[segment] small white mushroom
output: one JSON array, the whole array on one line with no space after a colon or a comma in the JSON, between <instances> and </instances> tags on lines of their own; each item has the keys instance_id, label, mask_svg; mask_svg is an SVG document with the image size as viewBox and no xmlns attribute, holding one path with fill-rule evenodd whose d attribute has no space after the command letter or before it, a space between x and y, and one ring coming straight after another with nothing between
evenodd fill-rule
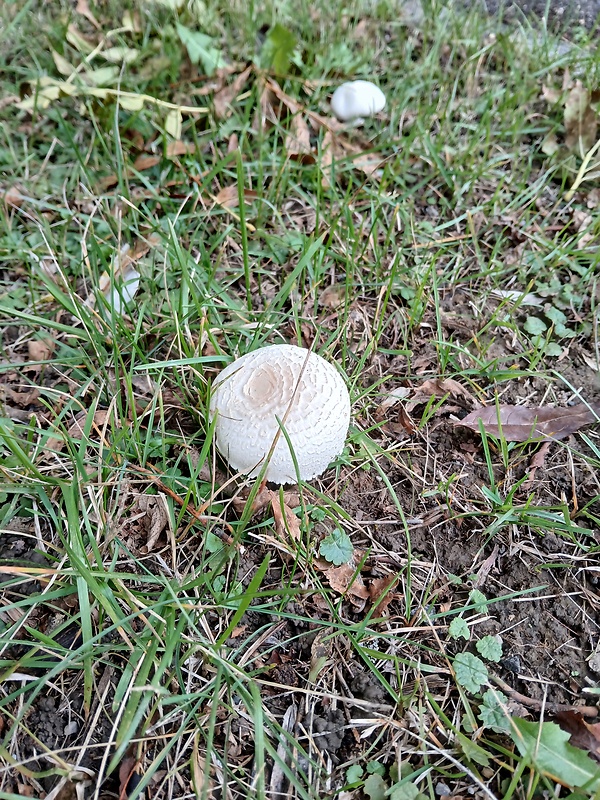
<instances>
[{"instance_id":1,"label":"small white mushroom","mask_svg":"<svg viewBox=\"0 0 600 800\"><path fill-rule=\"evenodd\" d=\"M343 451L350 420L350 397L344 380L334 367L317 354L293 345L271 345L244 355L227 366L214 381L209 414L211 422L216 414L215 440L218 450L235 470L253 477L259 474L275 442L265 475L265 479L281 484L296 483L298 478L308 480L322 473L336 456ZM298 467L297 471L282 426L290 441Z\"/></svg>"},{"instance_id":2,"label":"small white mushroom","mask_svg":"<svg viewBox=\"0 0 600 800\"><path fill-rule=\"evenodd\" d=\"M353 121L358 124L363 123L363 118L373 116L383 110L386 104L386 98L380 88L370 81L356 80L341 85L335 90L331 99L331 108L336 117L341 121Z\"/></svg>"}]
</instances>

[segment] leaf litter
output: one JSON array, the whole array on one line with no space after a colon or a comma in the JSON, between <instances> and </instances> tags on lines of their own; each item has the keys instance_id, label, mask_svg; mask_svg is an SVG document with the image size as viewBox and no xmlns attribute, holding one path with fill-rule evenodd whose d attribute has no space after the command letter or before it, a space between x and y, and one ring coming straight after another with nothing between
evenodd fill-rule
<instances>
[{"instance_id":1,"label":"leaf litter","mask_svg":"<svg viewBox=\"0 0 600 800\"><path fill-rule=\"evenodd\" d=\"M600 422L600 404L593 403L563 408L546 407L530 408L518 405L492 405L475 410L461 420L456 421L454 425L466 427L478 433L482 425L485 432L508 441L517 442L559 440L566 438L576 432L582 427Z\"/></svg>"}]
</instances>

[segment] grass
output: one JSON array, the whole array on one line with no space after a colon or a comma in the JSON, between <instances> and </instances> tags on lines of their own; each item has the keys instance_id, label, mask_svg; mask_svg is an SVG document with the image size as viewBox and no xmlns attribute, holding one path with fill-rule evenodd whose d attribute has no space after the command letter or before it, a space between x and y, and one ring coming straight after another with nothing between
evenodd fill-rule
<instances>
[{"instance_id":1,"label":"grass","mask_svg":"<svg viewBox=\"0 0 600 800\"><path fill-rule=\"evenodd\" d=\"M403 23L395 4L352 1L341 11L331 3L190 3L177 11L162 3L51 4L3 5L0 250L3 414L0 418L0 565L5 599L0 613L0 797L79 791L90 797L351 797L434 798L442 795L509 798L592 796L599 783L579 749L562 744L548 718L563 706L593 705L596 675L586 664L598 641L595 563L598 546L598 439L594 427L555 445L535 472L535 446L466 433L450 422L468 406L466 398L533 405L590 401L597 390L598 188L592 170L567 200L586 160L565 142L564 102L577 84L596 89L600 63L590 33L571 30L568 50L524 21L510 30L478 15L435 5L418 28ZM260 485L230 478L213 447L206 403L217 372L236 355L282 340L317 348L346 377L354 404L347 449L319 481L268 496ZM293 102L324 116L331 89L348 77L374 77L389 96L386 114L343 136L356 150L328 165L326 130L315 122L307 157L290 157ZM350 564L338 570L319 555L320 542L340 528L354 547ZM141 276L139 293L119 311L108 302L127 257ZM203 32L200 66L191 65L176 25ZM225 114L218 109L218 94L249 66ZM203 76L220 51L233 68ZM378 163L376 176L364 171L355 157L368 153ZM264 72L275 50L283 61L282 74ZM554 748L558 775L543 758L546 742ZM535 735L511 720L530 715ZM544 87L562 93L555 103L543 99ZM268 78L280 95L265 93Z\"/></svg>"}]
</instances>

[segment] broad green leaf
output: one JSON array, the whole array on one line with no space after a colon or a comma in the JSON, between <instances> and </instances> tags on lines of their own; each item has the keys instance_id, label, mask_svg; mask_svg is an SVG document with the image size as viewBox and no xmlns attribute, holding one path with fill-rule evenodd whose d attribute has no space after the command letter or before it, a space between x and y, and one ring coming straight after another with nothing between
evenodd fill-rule
<instances>
[{"instance_id":1,"label":"broad green leaf","mask_svg":"<svg viewBox=\"0 0 600 800\"><path fill-rule=\"evenodd\" d=\"M487 635L478 640L475 647L482 657L497 663L502 659L502 642L500 638L495 636Z\"/></svg>"},{"instance_id":2,"label":"broad green leaf","mask_svg":"<svg viewBox=\"0 0 600 800\"><path fill-rule=\"evenodd\" d=\"M388 792L388 796L390 800L426 800L426 796L420 792L419 788L412 782L405 782L392 787Z\"/></svg>"},{"instance_id":3,"label":"broad green leaf","mask_svg":"<svg viewBox=\"0 0 600 800\"><path fill-rule=\"evenodd\" d=\"M534 765L537 770L554 782L559 782L574 787L583 788L590 793L600 790L600 765L589 757L586 752L569 744L570 734L562 730L557 724L549 722L529 722L520 718L513 718L510 734L520 754Z\"/></svg>"},{"instance_id":4,"label":"broad green leaf","mask_svg":"<svg viewBox=\"0 0 600 800\"><path fill-rule=\"evenodd\" d=\"M488 766L490 762L487 754L485 750L474 742L468 737L461 733L458 733L456 737L457 742L465 755L469 760L482 766Z\"/></svg>"},{"instance_id":5,"label":"broad green leaf","mask_svg":"<svg viewBox=\"0 0 600 800\"><path fill-rule=\"evenodd\" d=\"M454 668L457 682L469 691L473 693L477 693L482 685L486 684L489 678L487 669L484 663L476 656L470 653L462 653L457 655L454 661Z\"/></svg>"},{"instance_id":6,"label":"broad green leaf","mask_svg":"<svg viewBox=\"0 0 600 800\"><path fill-rule=\"evenodd\" d=\"M336 528L330 535L323 539L320 545L319 552L321 556L335 565L339 566L349 561L353 553L354 549L351 540L343 530Z\"/></svg>"},{"instance_id":7,"label":"broad green leaf","mask_svg":"<svg viewBox=\"0 0 600 800\"><path fill-rule=\"evenodd\" d=\"M261 62L262 66L271 69L278 75L282 75L287 73L290 63L291 57L296 46L296 38L290 30L278 23L269 30L261 52Z\"/></svg>"},{"instance_id":8,"label":"broad green leaf","mask_svg":"<svg viewBox=\"0 0 600 800\"><path fill-rule=\"evenodd\" d=\"M365 781L363 789L364 793L368 795L371 800L385 800L385 797L387 789L387 785L381 776L377 774L371 774Z\"/></svg>"},{"instance_id":9,"label":"broad green leaf","mask_svg":"<svg viewBox=\"0 0 600 800\"><path fill-rule=\"evenodd\" d=\"M217 68L223 66L225 62L221 50L215 46L214 40L209 36L199 31L193 31L180 23L177 23L177 32L182 43L186 48L191 62L195 64L201 63L206 75L211 76Z\"/></svg>"},{"instance_id":10,"label":"broad green leaf","mask_svg":"<svg viewBox=\"0 0 600 800\"><path fill-rule=\"evenodd\" d=\"M352 764L348 769L346 775L346 781L351 784L357 782L362 778L363 770L361 766L357 764Z\"/></svg>"},{"instance_id":11,"label":"broad green leaf","mask_svg":"<svg viewBox=\"0 0 600 800\"><path fill-rule=\"evenodd\" d=\"M546 331L547 327L546 323L542 320L537 317L529 316L526 320L523 327L525 331L534 336L541 335Z\"/></svg>"},{"instance_id":12,"label":"broad green leaf","mask_svg":"<svg viewBox=\"0 0 600 800\"><path fill-rule=\"evenodd\" d=\"M466 640L470 639L470 634L468 625L462 617L457 617L450 623L448 631L449 635L452 639L456 640L462 637Z\"/></svg>"},{"instance_id":13,"label":"broad green leaf","mask_svg":"<svg viewBox=\"0 0 600 800\"><path fill-rule=\"evenodd\" d=\"M386 769L385 765L378 761L370 761L367 765L367 772L370 774L378 774L383 777L386 773L387 769Z\"/></svg>"}]
</instances>

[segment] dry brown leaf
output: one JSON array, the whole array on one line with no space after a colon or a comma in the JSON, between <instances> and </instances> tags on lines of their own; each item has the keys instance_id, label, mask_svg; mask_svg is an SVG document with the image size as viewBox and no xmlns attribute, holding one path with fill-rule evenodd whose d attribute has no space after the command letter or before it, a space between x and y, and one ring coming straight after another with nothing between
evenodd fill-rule
<instances>
[{"instance_id":1,"label":"dry brown leaf","mask_svg":"<svg viewBox=\"0 0 600 800\"><path fill-rule=\"evenodd\" d=\"M498 437L502 436L507 441L524 442L532 440L558 440L568 437L582 427L600 421L600 404L580 404L572 407L560 408L549 407L529 408L523 406L501 405L494 405L474 410L462 420L453 423L478 432L480 421L486 432Z\"/></svg>"},{"instance_id":2,"label":"dry brown leaf","mask_svg":"<svg viewBox=\"0 0 600 800\"><path fill-rule=\"evenodd\" d=\"M301 536L301 530L300 521L291 508L284 502L282 503L277 492L271 492L271 505L275 522L275 528L277 533L284 541L290 538L296 542L300 540Z\"/></svg>"},{"instance_id":3,"label":"dry brown leaf","mask_svg":"<svg viewBox=\"0 0 600 800\"><path fill-rule=\"evenodd\" d=\"M215 203L229 209L239 206L239 191L237 183L223 187L213 199ZM249 189L243 189L243 195L245 200L250 201L258 198L258 193Z\"/></svg>"},{"instance_id":4,"label":"dry brown leaf","mask_svg":"<svg viewBox=\"0 0 600 800\"><path fill-rule=\"evenodd\" d=\"M368 176L373 178L380 179L382 175L381 167L383 158L380 154L373 152L364 153L352 159L354 167L365 173Z\"/></svg>"},{"instance_id":5,"label":"dry brown leaf","mask_svg":"<svg viewBox=\"0 0 600 800\"><path fill-rule=\"evenodd\" d=\"M88 4L87 0L77 0L76 11L79 14L83 16L95 27L99 29L100 25L91 11Z\"/></svg>"},{"instance_id":6,"label":"dry brown leaf","mask_svg":"<svg viewBox=\"0 0 600 800\"><path fill-rule=\"evenodd\" d=\"M193 142L187 142L177 139L168 143L165 152L166 157L170 159L177 157L177 156L189 154L195 152L197 148Z\"/></svg>"},{"instance_id":7,"label":"dry brown leaf","mask_svg":"<svg viewBox=\"0 0 600 800\"><path fill-rule=\"evenodd\" d=\"M332 589L347 597L350 602L359 610L364 608L367 599L369 599L369 593L365 585L361 575L353 561L337 566L333 566L323 559L316 559L314 563L318 568L322 570ZM357 558L357 551L355 551L354 558Z\"/></svg>"},{"instance_id":8,"label":"dry brown leaf","mask_svg":"<svg viewBox=\"0 0 600 800\"><path fill-rule=\"evenodd\" d=\"M7 206L18 208L22 205L26 198L17 187L13 186L0 191L0 201Z\"/></svg>"},{"instance_id":9,"label":"dry brown leaf","mask_svg":"<svg viewBox=\"0 0 600 800\"><path fill-rule=\"evenodd\" d=\"M169 517L165 495L159 492L157 495L140 495L137 500L137 504L140 510L146 514L145 525L147 533L146 543L140 547L140 552L145 553L151 552L162 533L169 526Z\"/></svg>"},{"instance_id":10,"label":"dry brown leaf","mask_svg":"<svg viewBox=\"0 0 600 800\"><path fill-rule=\"evenodd\" d=\"M566 135L565 144L568 149L576 152L581 155L586 154L597 141L598 125L598 117L591 105L591 95L579 79L570 89L565 102L564 115L564 123Z\"/></svg>"},{"instance_id":11,"label":"dry brown leaf","mask_svg":"<svg viewBox=\"0 0 600 800\"><path fill-rule=\"evenodd\" d=\"M324 189L332 187L332 166L337 157L335 137L332 131L327 130L324 135L321 146L321 158L320 162L321 178L321 182Z\"/></svg>"},{"instance_id":12,"label":"dry brown leaf","mask_svg":"<svg viewBox=\"0 0 600 800\"><path fill-rule=\"evenodd\" d=\"M53 432L46 442L43 452L45 456L62 451L66 444L67 438L81 440L85 429L88 411L79 411L75 418L68 429L66 439L61 431L57 430ZM110 412L106 410L99 410L94 413L90 433L95 432L98 437L102 436L102 428L106 425Z\"/></svg>"},{"instance_id":13,"label":"dry brown leaf","mask_svg":"<svg viewBox=\"0 0 600 800\"><path fill-rule=\"evenodd\" d=\"M432 396L441 398L447 395L459 401L463 407L466 406L478 408L480 403L464 386L454 379L437 379L428 379L414 389L414 393L411 397L406 407L409 412L413 410L415 406L429 402Z\"/></svg>"},{"instance_id":14,"label":"dry brown leaf","mask_svg":"<svg viewBox=\"0 0 600 800\"><path fill-rule=\"evenodd\" d=\"M384 577L374 579L370 582L368 592L374 608L376 608L379 615L383 615L394 596L392 590L395 585L398 581L398 575L392 574Z\"/></svg>"},{"instance_id":15,"label":"dry brown leaf","mask_svg":"<svg viewBox=\"0 0 600 800\"><path fill-rule=\"evenodd\" d=\"M7 385L0 385L0 400L6 401L7 399L23 408L33 403L38 399L40 392L36 387L31 387L26 391L18 391Z\"/></svg>"},{"instance_id":16,"label":"dry brown leaf","mask_svg":"<svg viewBox=\"0 0 600 800\"><path fill-rule=\"evenodd\" d=\"M315 157L310 142L310 130L305 120L301 114L296 114L291 118L290 128L285 141L285 148L288 155L291 159L296 160L303 164L311 164L315 162Z\"/></svg>"},{"instance_id":17,"label":"dry brown leaf","mask_svg":"<svg viewBox=\"0 0 600 800\"><path fill-rule=\"evenodd\" d=\"M213 100L215 116L219 119L223 119L229 117L233 111L232 104L236 97L243 89L253 68L249 67L234 78L231 84L222 88L214 94Z\"/></svg>"},{"instance_id":18,"label":"dry brown leaf","mask_svg":"<svg viewBox=\"0 0 600 800\"><path fill-rule=\"evenodd\" d=\"M32 340L28 342L28 357L30 361L47 361L55 350L56 344L55 340L48 336L42 339Z\"/></svg>"},{"instance_id":19,"label":"dry brown leaf","mask_svg":"<svg viewBox=\"0 0 600 800\"><path fill-rule=\"evenodd\" d=\"M231 135L228 141L227 150L227 154L234 152L239 149L239 140L238 136L234 131Z\"/></svg>"},{"instance_id":20,"label":"dry brown leaf","mask_svg":"<svg viewBox=\"0 0 600 800\"><path fill-rule=\"evenodd\" d=\"M580 713L573 711L566 710L560 712L555 716L555 720L562 730L570 734L570 738L569 743L573 746L581 749L587 751L592 758L600 762L600 723L588 723Z\"/></svg>"}]
</instances>

